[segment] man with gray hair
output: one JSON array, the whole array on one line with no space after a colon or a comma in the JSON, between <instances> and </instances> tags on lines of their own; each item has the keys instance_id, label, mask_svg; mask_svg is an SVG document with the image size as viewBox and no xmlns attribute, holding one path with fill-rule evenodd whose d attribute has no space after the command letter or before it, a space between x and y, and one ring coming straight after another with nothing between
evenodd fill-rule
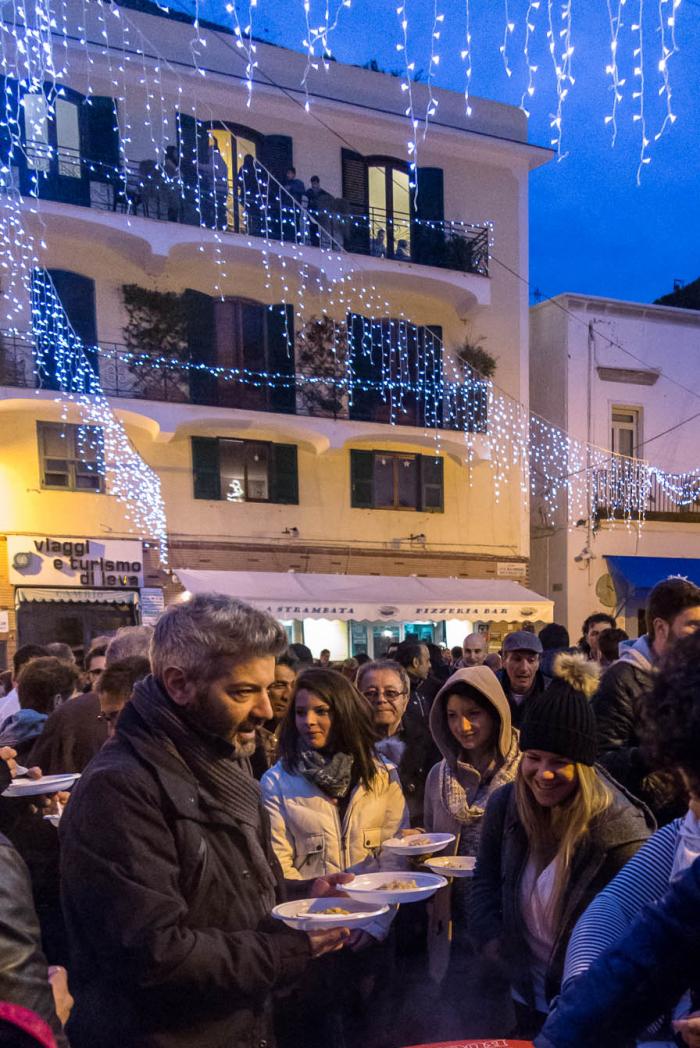
<instances>
[{"instance_id":1,"label":"man with gray hair","mask_svg":"<svg viewBox=\"0 0 700 1048\"><path fill-rule=\"evenodd\" d=\"M68 1031L73 1048L120 1048L132 1044L144 1048L256 1048L274 1045L271 1018L272 993L302 977L313 957L340 948L350 935L347 929L310 933L293 931L269 917L281 889L281 872L274 858L258 783L251 776L247 758L255 744L255 728L273 716L267 691L274 680L274 661L287 645L284 629L270 615L224 596L203 594L168 608L157 622L151 644L152 675L136 685L133 697L118 719L114 736L86 769L61 820L62 899L72 959L71 990L76 1000Z\"/></svg>"},{"instance_id":2,"label":"man with gray hair","mask_svg":"<svg viewBox=\"0 0 700 1048\"><path fill-rule=\"evenodd\" d=\"M149 657L150 646L154 631L153 627L147 625L124 626L117 630L114 636L110 641L107 648L105 665L108 666L125 658L138 657Z\"/></svg>"}]
</instances>

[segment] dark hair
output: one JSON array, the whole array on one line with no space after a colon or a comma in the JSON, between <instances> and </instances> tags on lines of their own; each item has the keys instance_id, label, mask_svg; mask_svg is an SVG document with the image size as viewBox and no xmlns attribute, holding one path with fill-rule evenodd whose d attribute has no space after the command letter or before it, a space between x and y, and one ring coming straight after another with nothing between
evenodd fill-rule
<instances>
[{"instance_id":1,"label":"dark hair","mask_svg":"<svg viewBox=\"0 0 700 1048\"><path fill-rule=\"evenodd\" d=\"M299 668L299 660L294 655L289 652L285 652L276 658L275 663L277 665L282 665L291 669L295 672L297 672Z\"/></svg>"},{"instance_id":2,"label":"dark hair","mask_svg":"<svg viewBox=\"0 0 700 1048\"><path fill-rule=\"evenodd\" d=\"M58 695L64 701L69 698L79 678L79 672L75 665L52 656L42 656L34 659L23 667L17 680L17 690L20 707L24 709L32 709L40 713L51 713L55 707L55 700Z\"/></svg>"},{"instance_id":3,"label":"dark hair","mask_svg":"<svg viewBox=\"0 0 700 1048\"><path fill-rule=\"evenodd\" d=\"M319 182L320 184L320 179L318 175L314 175L310 177L310 182Z\"/></svg>"},{"instance_id":4,"label":"dark hair","mask_svg":"<svg viewBox=\"0 0 700 1048\"><path fill-rule=\"evenodd\" d=\"M463 650L462 646L455 646L450 649L452 656L454 660L460 660L463 656Z\"/></svg>"},{"instance_id":5,"label":"dark hair","mask_svg":"<svg viewBox=\"0 0 700 1048\"><path fill-rule=\"evenodd\" d=\"M627 632L620 628L608 628L600 633L598 640L599 650L606 661L611 662L616 661L619 657L619 646L620 642L629 639Z\"/></svg>"},{"instance_id":6,"label":"dark hair","mask_svg":"<svg viewBox=\"0 0 700 1048\"><path fill-rule=\"evenodd\" d=\"M415 638L405 640L399 644L392 656L397 661L405 668L409 668L415 659L420 659L421 655L421 649L429 647L426 643Z\"/></svg>"},{"instance_id":7,"label":"dark hair","mask_svg":"<svg viewBox=\"0 0 700 1048\"><path fill-rule=\"evenodd\" d=\"M15 652L13 658L13 675L15 679L19 676L19 673L23 666L33 659L44 656L48 654L46 647L35 644L29 643L18 648Z\"/></svg>"},{"instance_id":8,"label":"dark hair","mask_svg":"<svg viewBox=\"0 0 700 1048\"><path fill-rule=\"evenodd\" d=\"M554 650L566 648L570 647L570 639L568 631L565 626L555 623L547 624L540 632L539 637L544 650Z\"/></svg>"},{"instance_id":9,"label":"dark hair","mask_svg":"<svg viewBox=\"0 0 700 1048\"><path fill-rule=\"evenodd\" d=\"M287 172L296 175L296 169L295 167L290 165L287 169Z\"/></svg>"},{"instance_id":10,"label":"dark hair","mask_svg":"<svg viewBox=\"0 0 700 1048\"><path fill-rule=\"evenodd\" d=\"M104 670L96 687L97 694L103 693L113 695L121 695L126 693L130 696L136 683L150 674L150 661L142 656L130 656L113 663Z\"/></svg>"},{"instance_id":11,"label":"dark hair","mask_svg":"<svg viewBox=\"0 0 700 1048\"><path fill-rule=\"evenodd\" d=\"M644 750L656 767L681 768L696 782L700 781L700 630L678 641L664 658L660 671L656 676L653 691L641 696L642 732Z\"/></svg>"},{"instance_id":12,"label":"dark hair","mask_svg":"<svg viewBox=\"0 0 700 1048\"><path fill-rule=\"evenodd\" d=\"M326 648L323 648L320 653L321 655L325 654L329 654L330 656L330 649Z\"/></svg>"},{"instance_id":13,"label":"dark hair","mask_svg":"<svg viewBox=\"0 0 700 1048\"><path fill-rule=\"evenodd\" d=\"M365 698L347 678L335 670L311 668L302 672L296 682L294 695L282 722L279 740L279 755L284 768L291 773L295 772L299 746L299 733L296 725L295 708L296 696L302 689L316 694L328 704L331 710L331 729L328 747L334 752L344 752L354 757L354 769L359 779L367 789L371 789L373 781L377 774L377 766L374 754L374 747L377 737L374 727L371 706Z\"/></svg>"},{"instance_id":14,"label":"dark hair","mask_svg":"<svg viewBox=\"0 0 700 1048\"><path fill-rule=\"evenodd\" d=\"M289 645L288 653L297 659L298 663L304 663L313 664L313 655L310 649L305 645L301 643L293 643Z\"/></svg>"},{"instance_id":15,"label":"dark hair","mask_svg":"<svg viewBox=\"0 0 700 1048\"><path fill-rule=\"evenodd\" d=\"M358 663L360 667L368 662L372 661L368 653L363 651L364 652L358 652L355 654L355 658Z\"/></svg>"},{"instance_id":16,"label":"dark hair","mask_svg":"<svg viewBox=\"0 0 700 1048\"><path fill-rule=\"evenodd\" d=\"M495 722L500 725L500 719L494 706L481 691L464 681L457 681L445 689L441 700L445 709L449 698L454 695L463 699L468 699L474 702L481 709L491 715Z\"/></svg>"},{"instance_id":17,"label":"dark hair","mask_svg":"<svg viewBox=\"0 0 700 1048\"><path fill-rule=\"evenodd\" d=\"M616 620L611 614L599 612L589 615L584 621L582 627L582 636L579 642L579 647L585 654L590 655L591 650L586 638L590 626L600 622L607 622L611 628L616 628Z\"/></svg>"},{"instance_id":18,"label":"dark hair","mask_svg":"<svg viewBox=\"0 0 700 1048\"><path fill-rule=\"evenodd\" d=\"M660 618L670 625L677 616L689 607L700 606L700 588L694 583L685 578L675 577L670 577L656 584L650 592L646 614L647 630L650 640L654 640L654 620Z\"/></svg>"},{"instance_id":19,"label":"dark hair","mask_svg":"<svg viewBox=\"0 0 700 1048\"><path fill-rule=\"evenodd\" d=\"M110 641L109 637L103 640L97 640L92 644L84 658L84 670L89 670L91 660L96 657L105 657Z\"/></svg>"}]
</instances>

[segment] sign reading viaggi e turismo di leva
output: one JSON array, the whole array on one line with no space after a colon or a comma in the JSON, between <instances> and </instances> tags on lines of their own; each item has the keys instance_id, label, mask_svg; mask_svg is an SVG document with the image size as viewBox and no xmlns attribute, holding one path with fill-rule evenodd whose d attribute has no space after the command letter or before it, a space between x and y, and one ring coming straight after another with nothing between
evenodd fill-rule
<instances>
[{"instance_id":1,"label":"sign reading viaggi e turismo di leva","mask_svg":"<svg viewBox=\"0 0 700 1048\"><path fill-rule=\"evenodd\" d=\"M143 587L142 542L134 540L102 540L91 538L60 538L48 536L15 536L8 536L9 583L15 585L134 589Z\"/></svg>"}]
</instances>

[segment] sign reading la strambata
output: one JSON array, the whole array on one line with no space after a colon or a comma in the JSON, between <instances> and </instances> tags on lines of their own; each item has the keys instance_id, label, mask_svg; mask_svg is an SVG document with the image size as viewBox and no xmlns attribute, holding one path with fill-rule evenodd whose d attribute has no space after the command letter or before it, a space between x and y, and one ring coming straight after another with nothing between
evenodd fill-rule
<instances>
[{"instance_id":1,"label":"sign reading la strambata","mask_svg":"<svg viewBox=\"0 0 700 1048\"><path fill-rule=\"evenodd\" d=\"M141 588L143 584L143 562L142 543L137 540L110 540L49 536L24 536L12 535L7 538L9 579L11 585L132 589Z\"/></svg>"}]
</instances>

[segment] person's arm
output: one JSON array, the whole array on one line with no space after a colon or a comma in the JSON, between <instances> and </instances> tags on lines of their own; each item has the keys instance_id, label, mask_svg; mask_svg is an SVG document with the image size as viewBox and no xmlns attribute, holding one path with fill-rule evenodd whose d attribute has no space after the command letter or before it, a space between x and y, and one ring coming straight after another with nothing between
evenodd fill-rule
<instances>
[{"instance_id":1,"label":"person's arm","mask_svg":"<svg viewBox=\"0 0 700 1048\"><path fill-rule=\"evenodd\" d=\"M262 994L299 976L305 970L312 949L305 933L283 934L251 928L229 933L216 927L197 929L187 926L188 906L180 887L181 869L174 838L163 816L155 786L152 794L143 788L143 779L135 782L115 772L91 776L89 787L72 799L60 824L62 899L69 933L88 939L88 945L109 964L112 957L135 985L154 991L191 993L216 1001L238 995L248 997Z\"/></svg>"},{"instance_id":2,"label":"person's arm","mask_svg":"<svg viewBox=\"0 0 700 1048\"><path fill-rule=\"evenodd\" d=\"M502 904L502 882L501 863L503 834L506 811L513 786L508 784L496 790L489 799L483 821L476 866L471 886L470 909L471 918L470 927L472 933L482 947L503 937Z\"/></svg>"},{"instance_id":3,"label":"person's arm","mask_svg":"<svg viewBox=\"0 0 700 1048\"><path fill-rule=\"evenodd\" d=\"M664 895L668 888L678 834L678 821L657 831L628 862L587 908L575 926L568 946L562 982L563 987L586 971L597 957L621 938L644 906L657 901Z\"/></svg>"},{"instance_id":4,"label":"person's arm","mask_svg":"<svg viewBox=\"0 0 700 1048\"><path fill-rule=\"evenodd\" d=\"M621 940L597 959L586 973L567 986L534 1043L537 1048L616 1048L645 1027L659 1014L676 1003L696 975L700 961L700 859L696 861L678 882L674 883L659 903L645 908Z\"/></svg>"},{"instance_id":5,"label":"person's arm","mask_svg":"<svg viewBox=\"0 0 700 1048\"><path fill-rule=\"evenodd\" d=\"M439 764L433 766L427 776L424 795L424 813L423 826L426 833L430 833L434 832L435 819L434 815L435 811L435 796L437 792L439 784Z\"/></svg>"},{"instance_id":6,"label":"person's arm","mask_svg":"<svg viewBox=\"0 0 700 1048\"><path fill-rule=\"evenodd\" d=\"M16 1004L35 1012L52 1028L59 1048L66 1048L66 1042L55 1009L46 960L41 949L41 936L33 901L28 870L17 851L7 844L0 844L0 1000Z\"/></svg>"},{"instance_id":7,"label":"person's arm","mask_svg":"<svg viewBox=\"0 0 700 1048\"><path fill-rule=\"evenodd\" d=\"M629 746L630 739L635 736L634 711L634 703L638 688L633 665L621 662L614 664L603 674L598 691L592 700L592 706L596 719L597 746L599 755L609 751Z\"/></svg>"}]
</instances>

